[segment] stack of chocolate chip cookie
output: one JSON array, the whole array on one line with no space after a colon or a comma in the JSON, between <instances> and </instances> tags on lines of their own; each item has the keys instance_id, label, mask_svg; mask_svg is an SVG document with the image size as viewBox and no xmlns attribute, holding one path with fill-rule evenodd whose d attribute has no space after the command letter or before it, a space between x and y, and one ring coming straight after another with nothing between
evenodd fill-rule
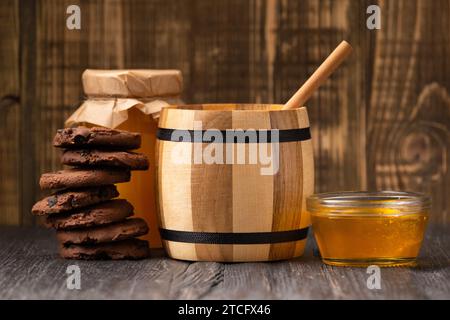
<instances>
[{"instance_id":1,"label":"stack of chocolate chip cookie","mask_svg":"<svg viewBox=\"0 0 450 320\"><path fill-rule=\"evenodd\" d=\"M148 160L145 155L128 151L140 147L141 139L139 134L125 131L102 128L93 128L79 127L58 130L53 143L55 147L64 148L61 160L62 164L72 166L72 168L52 173L46 173L41 176L40 187L45 190L56 189L54 193L36 203L32 209L32 214L40 216L46 216L46 225L57 229L57 238L60 243L60 255L65 258L76 259L138 259L147 257L149 253L148 242L135 238L148 233L148 227L144 220L137 218L128 218L134 214L133 206L124 199L113 199L120 196L114 184L130 181L130 170L146 170L149 166Z\"/></svg>"}]
</instances>

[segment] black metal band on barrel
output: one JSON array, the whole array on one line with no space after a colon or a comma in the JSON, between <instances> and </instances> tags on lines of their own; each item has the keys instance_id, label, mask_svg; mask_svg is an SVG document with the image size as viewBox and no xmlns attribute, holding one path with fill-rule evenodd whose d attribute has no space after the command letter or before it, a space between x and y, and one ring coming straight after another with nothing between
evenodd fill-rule
<instances>
[{"instance_id":1,"label":"black metal band on barrel","mask_svg":"<svg viewBox=\"0 0 450 320\"><path fill-rule=\"evenodd\" d=\"M205 137L205 133L220 132L223 139L222 143L271 143L273 139L274 131L277 131L278 135L278 141L273 141L274 142L290 142L303 141L311 139L310 128L305 128L296 129L274 130L217 130L213 129L209 130L184 130L164 128L158 128L157 135L157 139L164 141L181 142L195 142L208 143L215 142L213 137L210 139ZM255 141L250 141L249 133L256 133ZM229 136L232 135L232 141L228 141L227 136ZM188 139L183 139L183 137L191 137Z\"/></svg>"},{"instance_id":2,"label":"black metal band on barrel","mask_svg":"<svg viewBox=\"0 0 450 320\"><path fill-rule=\"evenodd\" d=\"M267 244L287 242L297 241L306 239L309 227L301 229L288 231L268 232L242 233L226 233L204 232L193 232L172 230L160 228L160 234L162 239L170 241L189 243L214 244Z\"/></svg>"}]
</instances>

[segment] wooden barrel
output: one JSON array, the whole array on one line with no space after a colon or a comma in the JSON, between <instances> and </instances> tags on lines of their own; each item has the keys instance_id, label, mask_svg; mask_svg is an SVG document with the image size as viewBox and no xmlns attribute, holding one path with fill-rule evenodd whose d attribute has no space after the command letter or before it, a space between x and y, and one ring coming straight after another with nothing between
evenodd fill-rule
<instances>
[{"instance_id":1,"label":"wooden barrel","mask_svg":"<svg viewBox=\"0 0 450 320\"><path fill-rule=\"evenodd\" d=\"M293 110L281 110L282 105L242 104L204 104L172 106L162 110L157 135L157 166L158 212L161 236L165 250L170 257L181 260L234 262L282 260L300 256L303 252L311 219L306 211L305 198L313 192L314 176L313 155L307 111L304 107Z\"/></svg>"}]
</instances>

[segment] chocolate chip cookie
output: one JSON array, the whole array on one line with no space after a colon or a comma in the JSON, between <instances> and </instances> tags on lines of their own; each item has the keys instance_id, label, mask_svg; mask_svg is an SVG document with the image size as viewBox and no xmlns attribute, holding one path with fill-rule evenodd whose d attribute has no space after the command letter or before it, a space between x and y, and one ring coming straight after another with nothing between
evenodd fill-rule
<instances>
[{"instance_id":1,"label":"chocolate chip cookie","mask_svg":"<svg viewBox=\"0 0 450 320\"><path fill-rule=\"evenodd\" d=\"M66 246L64 245L60 246L59 252L62 257L68 259L80 259L84 260L103 259L113 259L111 260L128 259L132 260L139 259L143 259L149 257L149 251L148 242L140 239L129 239L125 240L107 243L101 243L90 245L72 245Z\"/></svg>"},{"instance_id":2,"label":"chocolate chip cookie","mask_svg":"<svg viewBox=\"0 0 450 320\"><path fill-rule=\"evenodd\" d=\"M133 215L133 206L127 201L123 199L115 199L92 206L61 214L54 214L47 217L46 224L48 227L52 227L56 229L65 229L84 228L108 224L124 220L128 217Z\"/></svg>"},{"instance_id":3,"label":"chocolate chip cookie","mask_svg":"<svg viewBox=\"0 0 450 320\"><path fill-rule=\"evenodd\" d=\"M77 166L87 166L96 167L100 166L107 167L114 167L125 168L129 170L147 170L149 166L149 162L147 158L144 154L124 151L110 151L90 149L84 149L78 150L68 149L63 152L61 158L61 162L66 165Z\"/></svg>"},{"instance_id":4,"label":"chocolate chip cookie","mask_svg":"<svg viewBox=\"0 0 450 320\"><path fill-rule=\"evenodd\" d=\"M139 133L125 131L114 129L98 127L88 128L83 126L75 128L67 128L58 130L53 142L54 147L72 148L89 147L106 147L124 149L126 150L139 148L141 144L141 137Z\"/></svg>"},{"instance_id":5,"label":"chocolate chip cookie","mask_svg":"<svg viewBox=\"0 0 450 320\"><path fill-rule=\"evenodd\" d=\"M114 198L119 195L117 188L113 185L106 185L106 186L82 188L69 190L63 190L55 193L39 201L33 206L32 211L33 215L43 215L54 214L72 210L74 209L88 206L103 202Z\"/></svg>"},{"instance_id":6,"label":"chocolate chip cookie","mask_svg":"<svg viewBox=\"0 0 450 320\"><path fill-rule=\"evenodd\" d=\"M40 185L41 189L51 189L74 188L100 186L123 182L128 182L130 179L130 172L127 170L99 169L86 169L74 168L51 173L46 173L41 176L40 181Z\"/></svg>"},{"instance_id":7,"label":"chocolate chip cookie","mask_svg":"<svg viewBox=\"0 0 450 320\"><path fill-rule=\"evenodd\" d=\"M123 240L144 235L148 233L148 227L145 221L139 218L135 218L133 219L128 219L121 222L111 224L102 226L88 228L69 230L61 230L57 231L57 237L60 243L67 245L68 244L91 244L118 241Z\"/></svg>"}]
</instances>

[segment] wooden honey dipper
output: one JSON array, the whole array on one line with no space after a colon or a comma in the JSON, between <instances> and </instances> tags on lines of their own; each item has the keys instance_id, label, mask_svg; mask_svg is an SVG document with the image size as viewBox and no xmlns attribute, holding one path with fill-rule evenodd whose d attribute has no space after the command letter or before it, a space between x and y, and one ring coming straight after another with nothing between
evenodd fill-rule
<instances>
[{"instance_id":1,"label":"wooden honey dipper","mask_svg":"<svg viewBox=\"0 0 450 320\"><path fill-rule=\"evenodd\" d=\"M309 99L316 89L327 79L348 56L352 52L352 48L350 44L346 41L342 41L336 48L319 67L310 77L289 100L283 107L282 110L298 108L303 106L305 102Z\"/></svg>"}]
</instances>

